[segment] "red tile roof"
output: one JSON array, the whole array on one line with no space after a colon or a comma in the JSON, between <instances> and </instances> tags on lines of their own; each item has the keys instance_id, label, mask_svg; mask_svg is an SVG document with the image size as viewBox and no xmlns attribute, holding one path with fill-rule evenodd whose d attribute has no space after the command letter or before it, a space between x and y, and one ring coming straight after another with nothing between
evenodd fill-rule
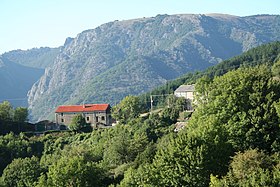
<instances>
[{"instance_id":1,"label":"red tile roof","mask_svg":"<svg viewBox=\"0 0 280 187\"><path fill-rule=\"evenodd\" d=\"M74 105L64 106L60 106L57 108L55 112L58 113L76 112L86 112L101 111L105 111L111 106L108 104L87 104L85 105Z\"/></svg>"}]
</instances>

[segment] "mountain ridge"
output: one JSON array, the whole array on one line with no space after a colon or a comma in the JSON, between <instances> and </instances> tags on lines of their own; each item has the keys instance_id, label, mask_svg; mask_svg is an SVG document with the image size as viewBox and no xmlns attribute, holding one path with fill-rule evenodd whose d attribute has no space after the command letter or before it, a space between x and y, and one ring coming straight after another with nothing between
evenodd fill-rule
<instances>
[{"instance_id":1,"label":"mountain ridge","mask_svg":"<svg viewBox=\"0 0 280 187\"><path fill-rule=\"evenodd\" d=\"M38 82L34 84L28 95L31 115L37 120L49 115L57 105L66 104L76 104L84 101L91 102L107 102L112 104L122 99L127 94L140 94L168 81L188 72L198 71L214 65L226 59L239 54L253 47L276 40L280 40L280 36L277 30L280 26L280 17L264 15L244 17L238 17L224 16L217 18L205 15L185 14L179 15L158 15L154 17L112 22L106 23L94 29L83 31L74 38L65 43L52 66L47 68L44 74Z\"/></svg>"},{"instance_id":2,"label":"mountain ridge","mask_svg":"<svg viewBox=\"0 0 280 187\"><path fill-rule=\"evenodd\" d=\"M250 67L259 66L264 64L268 67L272 67L275 63L280 62L280 41L275 41L277 42L273 42L259 46L243 53L242 54L226 60L214 66L210 67L205 70L198 72L192 73L188 73L173 80L168 81L165 85L160 86L144 94L138 96L144 111L148 111L150 108L150 95L165 95L172 94L180 85L187 84L195 84L197 80L204 76L206 76L211 79L221 76L227 73L227 72L235 70L241 67ZM154 100L153 103L155 106L158 104L156 100ZM161 104L163 103L158 103Z\"/></svg>"},{"instance_id":3,"label":"mountain ridge","mask_svg":"<svg viewBox=\"0 0 280 187\"><path fill-rule=\"evenodd\" d=\"M0 97L1 102L5 100L7 100L11 102L14 106L23 106L27 107L27 96L28 90L32 87L33 83L37 81L42 75L44 71L44 70L37 68L29 67L18 64L8 60L8 59L2 56L0 56L0 83L1 81L0 90L1 90Z\"/></svg>"},{"instance_id":4,"label":"mountain ridge","mask_svg":"<svg viewBox=\"0 0 280 187\"><path fill-rule=\"evenodd\" d=\"M13 50L2 54L2 56L9 60L18 64L25 66L37 68L44 69L47 67L51 66L59 52L61 47L53 48L45 47L42 47L38 48L34 48L26 50L22 50L18 49L19 50Z\"/></svg>"}]
</instances>

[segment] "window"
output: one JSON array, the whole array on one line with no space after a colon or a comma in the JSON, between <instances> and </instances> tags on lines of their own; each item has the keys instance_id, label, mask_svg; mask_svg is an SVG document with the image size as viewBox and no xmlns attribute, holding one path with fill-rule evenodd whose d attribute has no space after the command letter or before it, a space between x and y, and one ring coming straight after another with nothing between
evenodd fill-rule
<instances>
[{"instance_id":1,"label":"window","mask_svg":"<svg viewBox=\"0 0 280 187\"><path fill-rule=\"evenodd\" d=\"M88 121L91 119L88 117L85 119Z\"/></svg>"},{"instance_id":2,"label":"window","mask_svg":"<svg viewBox=\"0 0 280 187\"><path fill-rule=\"evenodd\" d=\"M61 122L64 122L64 119L61 119Z\"/></svg>"},{"instance_id":3,"label":"window","mask_svg":"<svg viewBox=\"0 0 280 187\"><path fill-rule=\"evenodd\" d=\"M62 116L65 114L61 113L61 117Z\"/></svg>"},{"instance_id":4,"label":"window","mask_svg":"<svg viewBox=\"0 0 280 187\"><path fill-rule=\"evenodd\" d=\"M96 122L98 122L98 117L96 115Z\"/></svg>"},{"instance_id":5,"label":"window","mask_svg":"<svg viewBox=\"0 0 280 187\"><path fill-rule=\"evenodd\" d=\"M102 115L101 120L103 120L104 122L105 118L104 115L103 117Z\"/></svg>"}]
</instances>

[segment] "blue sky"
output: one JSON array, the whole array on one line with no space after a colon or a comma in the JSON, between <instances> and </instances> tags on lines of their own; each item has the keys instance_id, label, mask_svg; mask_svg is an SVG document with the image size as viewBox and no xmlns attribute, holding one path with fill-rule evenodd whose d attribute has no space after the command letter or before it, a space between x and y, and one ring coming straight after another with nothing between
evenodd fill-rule
<instances>
[{"instance_id":1,"label":"blue sky","mask_svg":"<svg viewBox=\"0 0 280 187\"><path fill-rule=\"evenodd\" d=\"M0 54L11 50L20 49L29 49L35 47L57 47L64 44L66 37L74 37L79 33L87 29L91 29L109 21L131 19L136 18L156 16L158 14L170 14L193 13L197 14L212 13L222 13L243 16L259 14L280 14L280 0L0 0Z\"/></svg>"}]
</instances>

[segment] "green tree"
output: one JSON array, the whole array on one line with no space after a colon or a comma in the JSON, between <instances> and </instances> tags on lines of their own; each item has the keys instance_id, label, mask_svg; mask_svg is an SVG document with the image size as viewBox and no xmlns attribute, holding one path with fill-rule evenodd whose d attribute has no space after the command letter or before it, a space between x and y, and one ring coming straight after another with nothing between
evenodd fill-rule
<instances>
[{"instance_id":1,"label":"green tree","mask_svg":"<svg viewBox=\"0 0 280 187\"><path fill-rule=\"evenodd\" d=\"M276 111L275 104L280 99L280 82L272 78L272 74L267 66L259 66L254 68L242 68L228 73L223 76L214 78L213 81L203 81L203 84L210 84L201 86L199 81L196 85L197 88L206 88L199 92L208 93L206 94L202 94L207 102L203 102L196 108L196 112L192 116L191 123L199 125L209 121L212 116L217 118L215 126L225 126L228 133L228 139L237 151L241 151L251 148L257 148L269 151L277 151L277 145L279 145L280 129L279 122L279 118Z\"/></svg>"},{"instance_id":2,"label":"green tree","mask_svg":"<svg viewBox=\"0 0 280 187\"><path fill-rule=\"evenodd\" d=\"M80 114L76 114L78 115L74 116L69 126L68 127L70 130L75 131L76 131L87 125L85 118Z\"/></svg>"},{"instance_id":3,"label":"green tree","mask_svg":"<svg viewBox=\"0 0 280 187\"><path fill-rule=\"evenodd\" d=\"M213 80L209 77L208 76L204 76L197 80L195 87L195 92L196 90L195 96L195 100L197 105L202 105L208 103L208 99L210 90L213 90L210 87Z\"/></svg>"},{"instance_id":4,"label":"green tree","mask_svg":"<svg viewBox=\"0 0 280 187\"><path fill-rule=\"evenodd\" d=\"M101 182L104 178L104 173L103 169L99 168L96 163L88 161L85 157L81 156L77 156L69 157L65 156L61 158L58 161L50 167L47 176L47 185L50 186L64 187L69 186L81 187L104 186L106 186Z\"/></svg>"},{"instance_id":5,"label":"green tree","mask_svg":"<svg viewBox=\"0 0 280 187\"><path fill-rule=\"evenodd\" d=\"M218 177L211 176L210 186L214 187L219 186L278 186L280 183L280 174L279 176L280 168L280 163L279 154L270 156L261 151L255 150L248 150L243 153L237 153L233 158L229 167L229 173L221 179L216 178Z\"/></svg>"},{"instance_id":6,"label":"green tree","mask_svg":"<svg viewBox=\"0 0 280 187\"><path fill-rule=\"evenodd\" d=\"M209 182L208 178L211 173L220 174L224 174L227 169L227 164L232 153L232 147L226 140L226 132L224 128L217 128L214 124L206 123L198 127L191 127L174 138L165 148L159 149L151 166L151 176L149 180L153 182L152 186L206 186Z\"/></svg>"},{"instance_id":7,"label":"green tree","mask_svg":"<svg viewBox=\"0 0 280 187\"><path fill-rule=\"evenodd\" d=\"M28 109L23 107L17 107L14 111L14 121L19 122L26 122L28 119Z\"/></svg>"},{"instance_id":8,"label":"green tree","mask_svg":"<svg viewBox=\"0 0 280 187\"><path fill-rule=\"evenodd\" d=\"M0 103L0 120L8 121L12 120L13 114L13 109L11 105L8 101L4 101L3 103Z\"/></svg>"},{"instance_id":9,"label":"green tree","mask_svg":"<svg viewBox=\"0 0 280 187\"><path fill-rule=\"evenodd\" d=\"M231 145L226 140L227 136L225 128L218 128L211 123L207 123L198 127L192 126L183 131L177 136L167 136L169 139L163 138L164 141L158 144L158 149L152 163L150 164L146 162L145 165L140 165L138 169L129 170L129 171L125 173L124 181L122 182L122 186L198 186L206 186L209 182L209 177L211 173L219 174L225 174L227 170L227 165L233 150Z\"/></svg>"},{"instance_id":10,"label":"green tree","mask_svg":"<svg viewBox=\"0 0 280 187\"><path fill-rule=\"evenodd\" d=\"M153 174L150 172L149 165L145 164L142 165L140 165L138 169L130 168L125 172L125 176L123 180L121 181L120 186L121 187L152 187L157 185L152 184L149 178Z\"/></svg>"},{"instance_id":11,"label":"green tree","mask_svg":"<svg viewBox=\"0 0 280 187\"><path fill-rule=\"evenodd\" d=\"M39 160L38 158L33 156L34 157L28 158L22 158L14 159L11 164L8 165L5 169L1 178L2 183L4 186L11 187L33 187L37 181L42 171L40 167Z\"/></svg>"},{"instance_id":12,"label":"green tree","mask_svg":"<svg viewBox=\"0 0 280 187\"><path fill-rule=\"evenodd\" d=\"M113 118L114 118L122 123L129 121L131 119L135 118L139 116L141 111L141 107L140 105L139 98L135 96L127 96L117 105L112 108L112 114Z\"/></svg>"},{"instance_id":13,"label":"green tree","mask_svg":"<svg viewBox=\"0 0 280 187\"><path fill-rule=\"evenodd\" d=\"M275 63L272 67L272 72L274 76L279 77L280 77L280 59L279 61Z\"/></svg>"},{"instance_id":14,"label":"green tree","mask_svg":"<svg viewBox=\"0 0 280 187\"><path fill-rule=\"evenodd\" d=\"M186 109L186 105L187 103L186 99L182 97L178 98L174 96L170 96L167 98L169 105L169 106L163 109L162 114L162 116L163 120L170 124L176 123L179 116L179 113L185 110Z\"/></svg>"},{"instance_id":15,"label":"green tree","mask_svg":"<svg viewBox=\"0 0 280 187\"><path fill-rule=\"evenodd\" d=\"M242 68L228 73L223 76L214 78L213 80L205 80L198 82L198 88L203 91L201 101L193 115L186 128L168 144L158 150L152 163L145 169L150 175L142 175L136 169L135 176L126 177L126 183L129 184L129 179L138 180L136 176L140 177L141 181L145 181L140 185L163 186L205 186L209 185L211 174L221 176L226 175L228 168L228 164L235 151L241 151L250 148L256 148L263 149L268 152L275 152L279 151L279 140L280 134L279 118L277 114L277 109L279 112L280 82L272 78L272 74L267 66L260 66L253 68ZM278 176L276 171L274 176Z\"/></svg>"},{"instance_id":16,"label":"green tree","mask_svg":"<svg viewBox=\"0 0 280 187\"><path fill-rule=\"evenodd\" d=\"M105 163L108 165L115 166L126 163L132 162L137 156L137 155L145 150L145 147L148 143L148 139L147 134L143 133L132 132L130 127L128 126L120 126L116 127L116 134L108 142L105 151L104 149L104 154L103 158Z\"/></svg>"},{"instance_id":17,"label":"green tree","mask_svg":"<svg viewBox=\"0 0 280 187\"><path fill-rule=\"evenodd\" d=\"M0 136L0 174L1 174L5 167L12 162L13 159L22 157L28 157L32 155L33 154L32 147L32 142L27 139L23 136L17 136L12 133L10 133L4 136Z\"/></svg>"}]
</instances>

